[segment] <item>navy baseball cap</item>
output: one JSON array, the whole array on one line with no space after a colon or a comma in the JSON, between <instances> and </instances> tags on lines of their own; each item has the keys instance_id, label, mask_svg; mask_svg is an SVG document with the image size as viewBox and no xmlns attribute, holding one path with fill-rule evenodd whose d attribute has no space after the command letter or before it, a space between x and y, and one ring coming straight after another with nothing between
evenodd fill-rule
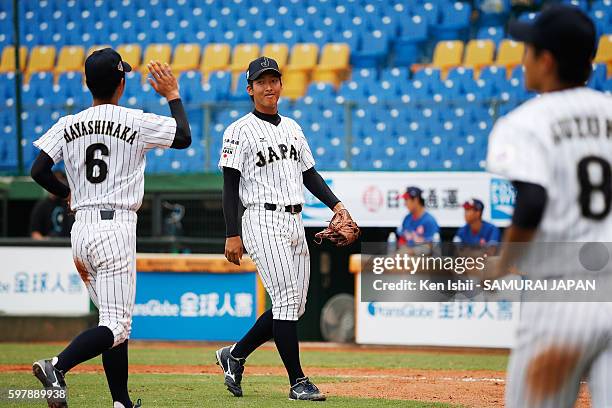
<instances>
[{"instance_id":1,"label":"navy baseball cap","mask_svg":"<svg viewBox=\"0 0 612 408\"><path fill-rule=\"evenodd\" d=\"M246 77L248 81L253 81L260 77L263 73L268 72L272 72L276 73L279 77L282 76L281 72L277 63L274 59L263 56L255 60L250 63L247 71L246 72Z\"/></svg>"},{"instance_id":2,"label":"navy baseball cap","mask_svg":"<svg viewBox=\"0 0 612 408\"><path fill-rule=\"evenodd\" d=\"M480 200L473 198L469 200L465 202L464 201L463 208L466 209L474 209L474 210L482 212L484 209L484 203Z\"/></svg>"},{"instance_id":3,"label":"navy baseball cap","mask_svg":"<svg viewBox=\"0 0 612 408\"><path fill-rule=\"evenodd\" d=\"M94 52L85 60L85 75L88 88L92 90L109 89L115 89L121 80L125 77L125 73L133 70L127 62L123 61L119 53L110 48L105 48Z\"/></svg>"},{"instance_id":4,"label":"navy baseball cap","mask_svg":"<svg viewBox=\"0 0 612 408\"><path fill-rule=\"evenodd\" d=\"M408 186L405 193L401 195L401 198L407 199L408 198L418 198L422 200L422 195L423 191L419 188L414 186L410 186L409 188Z\"/></svg>"},{"instance_id":5,"label":"navy baseball cap","mask_svg":"<svg viewBox=\"0 0 612 408\"><path fill-rule=\"evenodd\" d=\"M589 62L594 58L597 46L596 31L592 20L578 7L567 5L558 4L547 7L532 21L526 22L516 20L509 23L508 30L510 35L515 39L549 51L560 61Z\"/></svg>"}]
</instances>

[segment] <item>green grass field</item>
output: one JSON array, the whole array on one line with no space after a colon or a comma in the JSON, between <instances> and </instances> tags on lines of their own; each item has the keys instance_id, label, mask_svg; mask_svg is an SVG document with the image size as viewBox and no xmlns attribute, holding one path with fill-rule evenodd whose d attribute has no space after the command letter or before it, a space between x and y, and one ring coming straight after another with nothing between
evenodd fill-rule
<instances>
[{"instance_id":1,"label":"green grass field","mask_svg":"<svg viewBox=\"0 0 612 408\"><path fill-rule=\"evenodd\" d=\"M214 347L172 348L137 343L130 346L130 363L136 373L130 375L130 392L133 399L143 398L143 408L158 407L281 407L314 403L289 401L287 397L288 389L286 377L278 375L248 375L248 368L243 385L245 398L234 398L223 387L221 374L197 374L197 366L209 366L214 364ZM505 370L507 357L502 355L407 352L372 351L354 352L323 350L302 350L302 363L308 375L308 367L331 368L398 369L448 370ZM103 373L70 373L67 377L71 407L111 407L112 404ZM0 365L30 365L34 360L55 355L63 348L60 344L17 344L5 343L0 345ZM365 398L352 398L329 395L325 407L456 407L460 405ZM29 371L9 372L0 369L0 389L13 388L38 388L39 384ZM249 359L247 367L283 367L273 347L256 351ZM160 365L193 366L194 373L144 374L138 372L137 367L146 365ZM361 386L355 379L343 377L337 378L319 376L314 379L317 384L324 383L355 382L355 387ZM41 401L15 403L0 400L0 406L15 407L43 407L47 404ZM84 364L101 364L101 358L96 358Z\"/></svg>"}]
</instances>

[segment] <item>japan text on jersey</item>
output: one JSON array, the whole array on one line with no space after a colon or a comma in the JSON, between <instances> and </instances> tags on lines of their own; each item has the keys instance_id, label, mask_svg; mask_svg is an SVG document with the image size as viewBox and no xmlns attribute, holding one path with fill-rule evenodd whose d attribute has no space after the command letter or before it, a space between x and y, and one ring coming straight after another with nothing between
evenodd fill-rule
<instances>
[{"instance_id":1,"label":"japan text on jersey","mask_svg":"<svg viewBox=\"0 0 612 408\"><path fill-rule=\"evenodd\" d=\"M303 172L313 167L315 163L312 153L301 128L293 119L281 116L281 122L276 126L259 118L250 112L227 127L223 136L223 145L220 153L219 168L227 167L235 169L241 172L239 195L244 206L269 203L286 206L304 203L303 185Z\"/></svg>"}]
</instances>

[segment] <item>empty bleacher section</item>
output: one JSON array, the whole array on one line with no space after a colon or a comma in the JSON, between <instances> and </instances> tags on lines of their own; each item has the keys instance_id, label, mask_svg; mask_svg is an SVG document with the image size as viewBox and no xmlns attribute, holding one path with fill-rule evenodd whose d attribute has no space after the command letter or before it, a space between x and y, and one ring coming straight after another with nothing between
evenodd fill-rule
<instances>
[{"instance_id":1,"label":"empty bleacher section","mask_svg":"<svg viewBox=\"0 0 612 408\"><path fill-rule=\"evenodd\" d=\"M115 47L135 69L128 74L123 105L168 114L167 106L146 81L146 64L151 58L170 63L178 77L195 141L188 151L154 151L148 161L148 172L192 172L215 171L224 127L251 109L243 73L249 61L262 54L276 59L283 71L284 98L281 102L281 113L296 118L303 128L321 170L483 170L488 135L495 119L532 96L525 90L521 61L525 45L509 40L504 28L508 19L517 17L508 0L495 1L407 0L225 0L93 0L89 1L25 0L19 2L21 52L20 65L24 73L22 125L24 161L28 167L37 151L31 145L59 116L79 110L92 102L82 77L82 62L93 50L108 46ZM0 170L14 171L17 161L15 114L15 58L12 29L12 2L0 2L0 153ZM593 73L588 86L612 93L612 0L570 0L572 4L585 10L595 21L600 40ZM517 18L532 19L535 13L521 13Z\"/></svg>"}]
</instances>

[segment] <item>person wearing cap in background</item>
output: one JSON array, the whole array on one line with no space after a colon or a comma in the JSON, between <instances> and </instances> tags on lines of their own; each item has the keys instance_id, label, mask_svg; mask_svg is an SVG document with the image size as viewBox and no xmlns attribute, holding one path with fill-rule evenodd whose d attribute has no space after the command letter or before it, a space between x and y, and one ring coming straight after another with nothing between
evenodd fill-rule
<instances>
[{"instance_id":1,"label":"person wearing cap in background","mask_svg":"<svg viewBox=\"0 0 612 408\"><path fill-rule=\"evenodd\" d=\"M407 188L405 193L401 195L409 212L396 232L398 237L398 245L399 249L408 249L408 252L420 252L424 250L429 254L431 251L431 244L439 241L440 237L439 234L440 230L437 221L430 213L426 211L424 198L422 197L423 192L420 188L413 186ZM415 251L415 248L421 248L419 251Z\"/></svg>"},{"instance_id":2,"label":"person wearing cap in background","mask_svg":"<svg viewBox=\"0 0 612 408\"><path fill-rule=\"evenodd\" d=\"M524 290L521 294L520 320L509 361L505 393L507 408L574 407L584 380L588 385L592 407L612 407L612 304L608 281L612 275L610 244L612 240L612 97L586 86L597 47L596 26L586 13L572 5L553 4L544 8L533 21L509 21L508 32L514 39L525 43L523 62L526 89L540 94L497 120L489 138L486 170L512 181L516 195L511 225L505 230L499 257L488 257L483 279L497 278L512 273L520 273L522 282L541 282L547 284L547 291ZM585 280L594 283L596 290L558 290L554 288L556 282L584 284Z\"/></svg>"},{"instance_id":3,"label":"person wearing cap in background","mask_svg":"<svg viewBox=\"0 0 612 408\"><path fill-rule=\"evenodd\" d=\"M482 215L484 208L484 203L476 198L472 198L463 204L466 225L458 229L454 237L453 242L474 247L494 247L498 245L500 240L500 230L494 225L488 222L482 220Z\"/></svg>"}]
</instances>

